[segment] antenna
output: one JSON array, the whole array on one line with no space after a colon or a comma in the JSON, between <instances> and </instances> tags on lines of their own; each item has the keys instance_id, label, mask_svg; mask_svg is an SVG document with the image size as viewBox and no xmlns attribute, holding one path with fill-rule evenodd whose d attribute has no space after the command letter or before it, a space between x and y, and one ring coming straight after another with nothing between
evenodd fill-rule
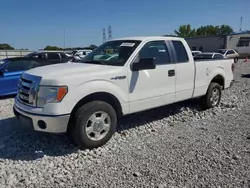
<instances>
[{"instance_id":1,"label":"antenna","mask_svg":"<svg viewBox=\"0 0 250 188\"><path fill-rule=\"evenodd\" d=\"M102 31L103 39L103 43L106 42L106 33L104 27L103 29L103 33Z\"/></svg>"},{"instance_id":2,"label":"antenna","mask_svg":"<svg viewBox=\"0 0 250 188\"><path fill-rule=\"evenodd\" d=\"M108 31L108 40L111 40L112 38L112 33L111 26L109 24Z\"/></svg>"}]
</instances>

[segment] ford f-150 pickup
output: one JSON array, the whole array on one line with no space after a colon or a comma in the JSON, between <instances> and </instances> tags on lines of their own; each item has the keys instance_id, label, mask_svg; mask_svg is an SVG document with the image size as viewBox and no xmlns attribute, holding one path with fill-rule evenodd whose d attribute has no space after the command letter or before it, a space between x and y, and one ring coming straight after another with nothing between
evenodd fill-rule
<instances>
[{"instance_id":1,"label":"ford f-150 pickup","mask_svg":"<svg viewBox=\"0 0 250 188\"><path fill-rule=\"evenodd\" d=\"M23 125L29 126L36 131L40 131L54 133L67 133L75 144L81 149L88 148L95 148L104 145L112 136L116 130L117 120L124 115L138 112L194 98L200 98L201 104L204 109L216 107L220 102L222 90L230 87L233 78L234 64L232 59L225 59L201 61L194 61L191 51L187 43L183 38L173 37L165 37L132 37L112 40L104 43L90 53L79 63L51 65L32 69L23 73L20 79L18 96L17 94L13 108L15 114ZM107 53L107 51L118 54L114 58L102 59L94 58Z\"/></svg>"}]
</instances>

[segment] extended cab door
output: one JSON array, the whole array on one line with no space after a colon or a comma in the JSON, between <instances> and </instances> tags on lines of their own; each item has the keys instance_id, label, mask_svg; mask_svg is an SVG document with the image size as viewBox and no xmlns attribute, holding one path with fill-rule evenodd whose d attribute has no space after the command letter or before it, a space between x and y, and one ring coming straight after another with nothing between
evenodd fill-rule
<instances>
[{"instance_id":1,"label":"extended cab door","mask_svg":"<svg viewBox=\"0 0 250 188\"><path fill-rule=\"evenodd\" d=\"M24 60L18 60L14 61L10 61L0 72L1 72L0 77L0 95L6 95L13 94L17 92L17 88L19 79L22 72L28 70L30 66L30 61Z\"/></svg>"},{"instance_id":2,"label":"extended cab door","mask_svg":"<svg viewBox=\"0 0 250 188\"><path fill-rule=\"evenodd\" d=\"M175 102L176 102L184 100L189 99L192 97L194 89L195 71L195 65L191 51L188 45L185 40L171 40L173 41L168 41L171 47L171 51L172 51L174 57L176 74L175 78L176 84L176 89Z\"/></svg>"},{"instance_id":3,"label":"extended cab door","mask_svg":"<svg viewBox=\"0 0 250 188\"><path fill-rule=\"evenodd\" d=\"M150 41L145 44L140 50L136 57L131 63L139 61L140 58L154 58L155 60L156 68L151 70L131 71L130 68L128 74L129 88L130 110L131 113L152 108L169 104L174 102L175 98L175 66L169 52L169 48L167 46L165 41Z\"/></svg>"}]
</instances>

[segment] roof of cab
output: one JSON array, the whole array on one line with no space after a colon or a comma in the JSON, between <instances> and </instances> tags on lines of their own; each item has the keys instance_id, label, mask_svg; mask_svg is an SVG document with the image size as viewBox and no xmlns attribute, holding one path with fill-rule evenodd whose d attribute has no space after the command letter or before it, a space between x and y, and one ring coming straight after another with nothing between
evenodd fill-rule
<instances>
[{"instance_id":1,"label":"roof of cab","mask_svg":"<svg viewBox=\"0 0 250 188\"><path fill-rule=\"evenodd\" d=\"M184 38L176 37L160 36L136 36L138 37L134 36L136 37L130 37L122 38L112 39L113 41L116 40L138 40L142 41L151 40L172 40L174 39L177 40L175 39L179 40Z\"/></svg>"}]
</instances>

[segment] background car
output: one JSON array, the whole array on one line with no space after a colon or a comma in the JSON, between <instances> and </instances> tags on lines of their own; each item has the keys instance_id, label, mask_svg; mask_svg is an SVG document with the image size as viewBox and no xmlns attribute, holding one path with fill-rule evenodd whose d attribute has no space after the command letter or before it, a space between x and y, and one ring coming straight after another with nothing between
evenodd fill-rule
<instances>
[{"instance_id":1,"label":"background car","mask_svg":"<svg viewBox=\"0 0 250 188\"><path fill-rule=\"evenodd\" d=\"M20 76L25 71L34 68L59 63L56 61L50 61L43 59L28 57L18 57L14 58L8 58L0 61L0 97L11 95L13 95L17 93L17 88Z\"/></svg>"},{"instance_id":2,"label":"background car","mask_svg":"<svg viewBox=\"0 0 250 188\"><path fill-rule=\"evenodd\" d=\"M59 52L43 51L39 52L41 51L37 52L34 52L27 55L24 57L28 57L39 60L40 61L47 61L53 63L53 64L58 63L65 63L69 62L72 58L71 56L65 55L67 54L63 52Z\"/></svg>"},{"instance_id":3,"label":"background car","mask_svg":"<svg viewBox=\"0 0 250 188\"><path fill-rule=\"evenodd\" d=\"M224 57L223 55L219 53L209 52L202 52L204 53L200 53L194 56L194 60L199 60L214 59L223 59Z\"/></svg>"},{"instance_id":4,"label":"background car","mask_svg":"<svg viewBox=\"0 0 250 188\"><path fill-rule=\"evenodd\" d=\"M75 50L72 52L73 58L72 57L72 62L78 62L76 61L80 60L93 51L91 50L86 49L82 50Z\"/></svg>"},{"instance_id":5,"label":"background car","mask_svg":"<svg viewBox=\"0 0 250 188\"><path fill-rule=\"evenodd\" d=\"M235 64L237 61L238 63L239 56L238 52L236 50L232 49L219 49L217 52L223 55L223 56L227 58L234 59Z\"/></svg>"},{"instance_id":6,"label":"background car","mask_svg":"<svg viewBox=\"0 0 250 188\"><path fill-rule=\"evenodd\" d=\"M200 51L192 51L192 53L193 57L198 54L203 53Z\"/></svg>"}]
</instances>

